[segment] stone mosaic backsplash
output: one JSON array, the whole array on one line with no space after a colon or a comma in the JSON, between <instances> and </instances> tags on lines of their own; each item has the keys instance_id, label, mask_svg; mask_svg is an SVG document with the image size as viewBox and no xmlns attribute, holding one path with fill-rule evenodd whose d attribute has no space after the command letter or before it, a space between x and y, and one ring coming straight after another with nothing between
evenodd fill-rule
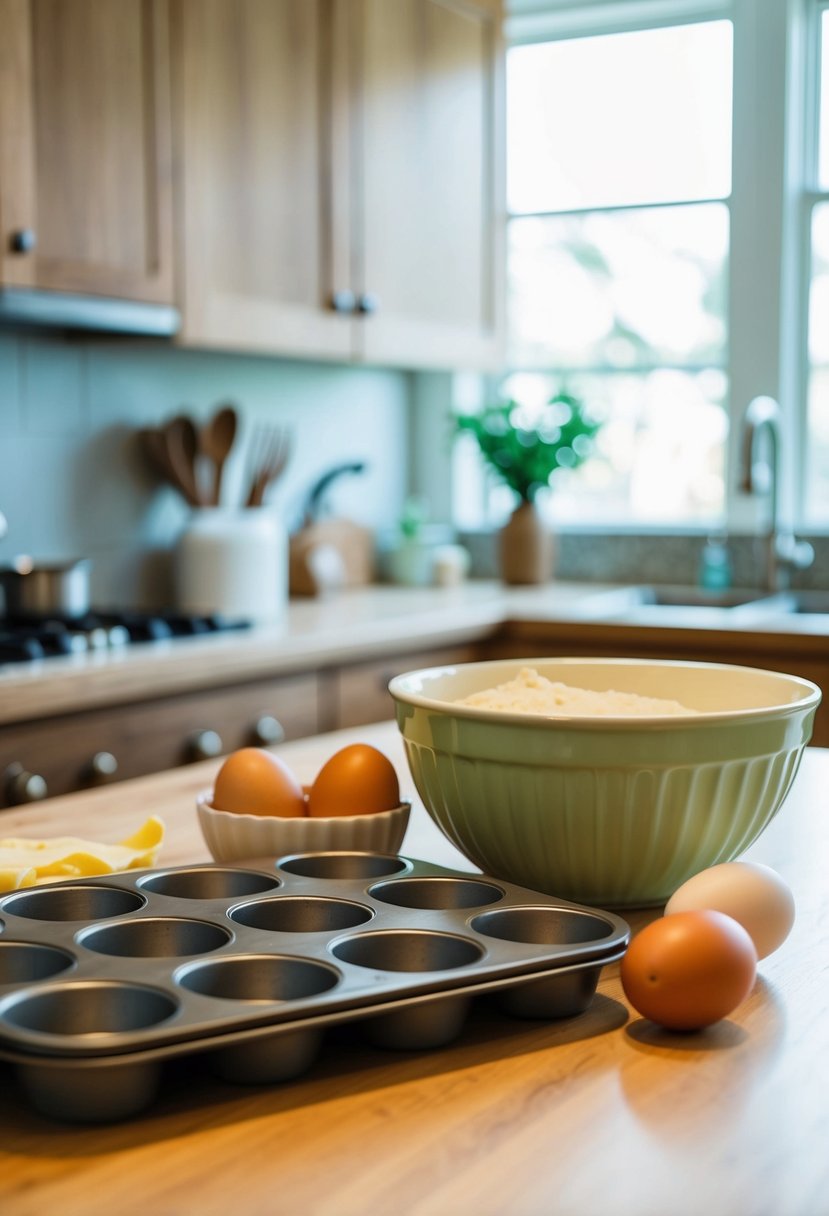
<instances>
[{"instance_id":1,"label":"stone mosaic backsplash","mask_svg":"<svg viewBox=\"0 0 829 1216\"><path fill-rule=\"evenodd\" d=\"M696 534L627 534L578 531L561 533L557 537L556 578L582 582L643 583L697 585L700 580L700 565L707 537ZM737 587L755 587L764 585L764 538L734 534L726 539L732 572L731 585ZM807 537L815 549L815 561L808 569L795 572L790 585L805 590L829 588L829 536ZM479 577L497 577L496 543L494 534L464 534L461 539L472 555L472 574Z\"/></svg>"}]
</instances>

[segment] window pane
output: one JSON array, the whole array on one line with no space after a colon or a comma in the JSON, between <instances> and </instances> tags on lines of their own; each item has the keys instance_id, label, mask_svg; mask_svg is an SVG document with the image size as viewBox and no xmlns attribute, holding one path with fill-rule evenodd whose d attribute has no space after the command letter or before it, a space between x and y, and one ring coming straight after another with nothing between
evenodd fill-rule
<instances>
[{"instance_id":1,"label":"window pane","mask_svg":"<svg viewBox=\"0 0 829 1216\"><path fill-rule=\"evenodd\" d=\"M723 364L726 354L726 263L728 247L728 212L725 204L710 204L571 216L513 219L509 226L509 291L510 361L513 366L576 368L592 366L627 368L653 366L658 363Z\"/></svg>"},{"instance_id":2,"label":"window pane","mask_svg":"<svg viewBox=\"0 0 829 1216\"><path fill-rule=\"evenodd\" d=\"M815 206L812 215L812 275L810 289L809 322L809 352L811 363L829 364L829 203Z\"/></svg>"},{"instance_id":3,"label":"window pane","mask_svg":"<svg viewBox=\"0 0 829 1216\"><path fill-rule=\"evenodd\" d=\"M823 366L812 373L809 383L809 441L806 447L806 484L808 488L806 506L806 523L824 529L829 523L829 368Z\"/></svg>"},{"instance_id":4,"label":"window pane","mask_svg":"<svg viewBox=\"0 0 829 1216\"><path fill-rule=\"evenodd\" d=\"M809 384L806 459L806 497L805 512L807 524L820 527L829 526L829 204L815 205L812 215L811 241L812 255L809 314L809 352L811 371Z\"/></svg>"},{"instance_id":5,"label":"window pane","mask_svg":"<svg viewBox=\"0 0 829 1216\"><path fill-rule=\"evenodd\" d=\"M726 20L691 25L566 40L512 48L508 55L507 77L509 209L516 213L725 197L730 193L731 157L732 25Z\"/></svg>"},{"instance_id":6,"label":"window pane","mask_svg":"<svg viewBox=\"0 0 829 1216\"><path fill-rule=\"evenodd\" d=\"M821 76L819 89L820 93L819 128L819 184L821 189L829 189L829 11L823 11L821 18Z\"/></svg>"},{"instance_id":7,"label":"window pane","mask_svg":"<svg viewBox=\"0 0 829 1216\"><path fill-rule=\"evenodd\" d=\"M545 506L556 523L671 524L710 524L721 520L725 502L724 456L728 425L725 404L727 382L723 371L712 368L692 373L673 370L656 370L646 374L613 373L609 374L581 373L567 378L566 389L581 399L592 414L605 422L596 439L593 458L574 471L559 470ZM519 372L508 377L502 387L502 394L529 404L546 400L562 387L561 377ZM506 515L511 499L507 493L501 506Z\"/></svg>"}]
</instances>

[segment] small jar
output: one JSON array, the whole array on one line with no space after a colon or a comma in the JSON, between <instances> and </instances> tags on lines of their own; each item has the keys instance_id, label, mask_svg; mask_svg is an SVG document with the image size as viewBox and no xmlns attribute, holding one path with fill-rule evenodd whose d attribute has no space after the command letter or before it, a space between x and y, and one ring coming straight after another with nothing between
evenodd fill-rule
<instances>
[{"instance_id":1,"label":"small jar","mask_svg":"<svg viewBox=\"0 0 829 1216\"><path fill-rule=\"evenodd\" d=\"M175 553L175 580L178 606L182 611L201 614L214 614L246 619L258 624L275 623L283 617L288 600L288 555L286 530L271 507L238 509L204 508L196 510L180 536Z\"/></svg>"}]
</instances>

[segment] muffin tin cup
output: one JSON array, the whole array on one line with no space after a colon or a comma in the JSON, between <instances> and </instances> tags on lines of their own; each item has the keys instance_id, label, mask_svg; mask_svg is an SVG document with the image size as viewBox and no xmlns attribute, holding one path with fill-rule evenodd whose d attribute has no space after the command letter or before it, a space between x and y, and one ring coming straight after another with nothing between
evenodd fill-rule
<instances>
[{"instance_id":1,"label":"muffin tin cup","mask_svg":"<svg viewBox=\"0 0 829 1216\"><path fill-rule=\"evenodd\" d=\"M512 1017L570 1017L588 1007L603 966L623 955L629 929L619 917L526 890L487 876L461 873L390 853L333 852L248 860L237 865L189 866L127 873L37 888L0 897L0 1057L13 1061L31 1104L59 1119L127 1118L151 1103L162 1062L171 1057L201 1051L209 1068L225 1079L247 1084L287 1081L312 1067L329 1026L355 1020L370 1043L397 1050L423 1050L444 1045L461 1034L473 999L489 992ZM106 1089L117 1085L119 1095L108 1102Z\"/></svg>"},{"instance_id":2,"label":"muffin tin cup","mask_svg":"<svg viewBox=\"0 0 829 1216\"><path fill-rule=\"evenodd\" d=\"M26 1057L19 1060L16 1069L18 1083L25 1097L34 1110L48 1118L70 1123L113 1123L133 1117L148 1108L157 1097L163 1073L163 1061L130 1057L85 1061L80 1068L76 1061L67 1062L45 1058Z\"/></svg>"}]
</instances>

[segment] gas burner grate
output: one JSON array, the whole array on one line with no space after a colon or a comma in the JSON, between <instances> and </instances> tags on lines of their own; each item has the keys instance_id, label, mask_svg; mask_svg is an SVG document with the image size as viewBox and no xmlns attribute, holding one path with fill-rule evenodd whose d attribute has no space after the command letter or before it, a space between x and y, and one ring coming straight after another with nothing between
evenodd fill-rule
<instances>
[{"instance_id":1,"label":"gas burner grate","mask_svg":"<svg viewBox=\"0 0 829 1216\"><path fill-rule=\"evenodd\" d=\"M170 611L146 612L108 609L91 611L79 616L66 616L55 614L37 619L29 617L8 617L0 620L0 663L29 662L53 656L116 648L132 644L246 629L252 624L246 620L226 617L216 614L193 614Z\"/></svg>"}]
</instances>

